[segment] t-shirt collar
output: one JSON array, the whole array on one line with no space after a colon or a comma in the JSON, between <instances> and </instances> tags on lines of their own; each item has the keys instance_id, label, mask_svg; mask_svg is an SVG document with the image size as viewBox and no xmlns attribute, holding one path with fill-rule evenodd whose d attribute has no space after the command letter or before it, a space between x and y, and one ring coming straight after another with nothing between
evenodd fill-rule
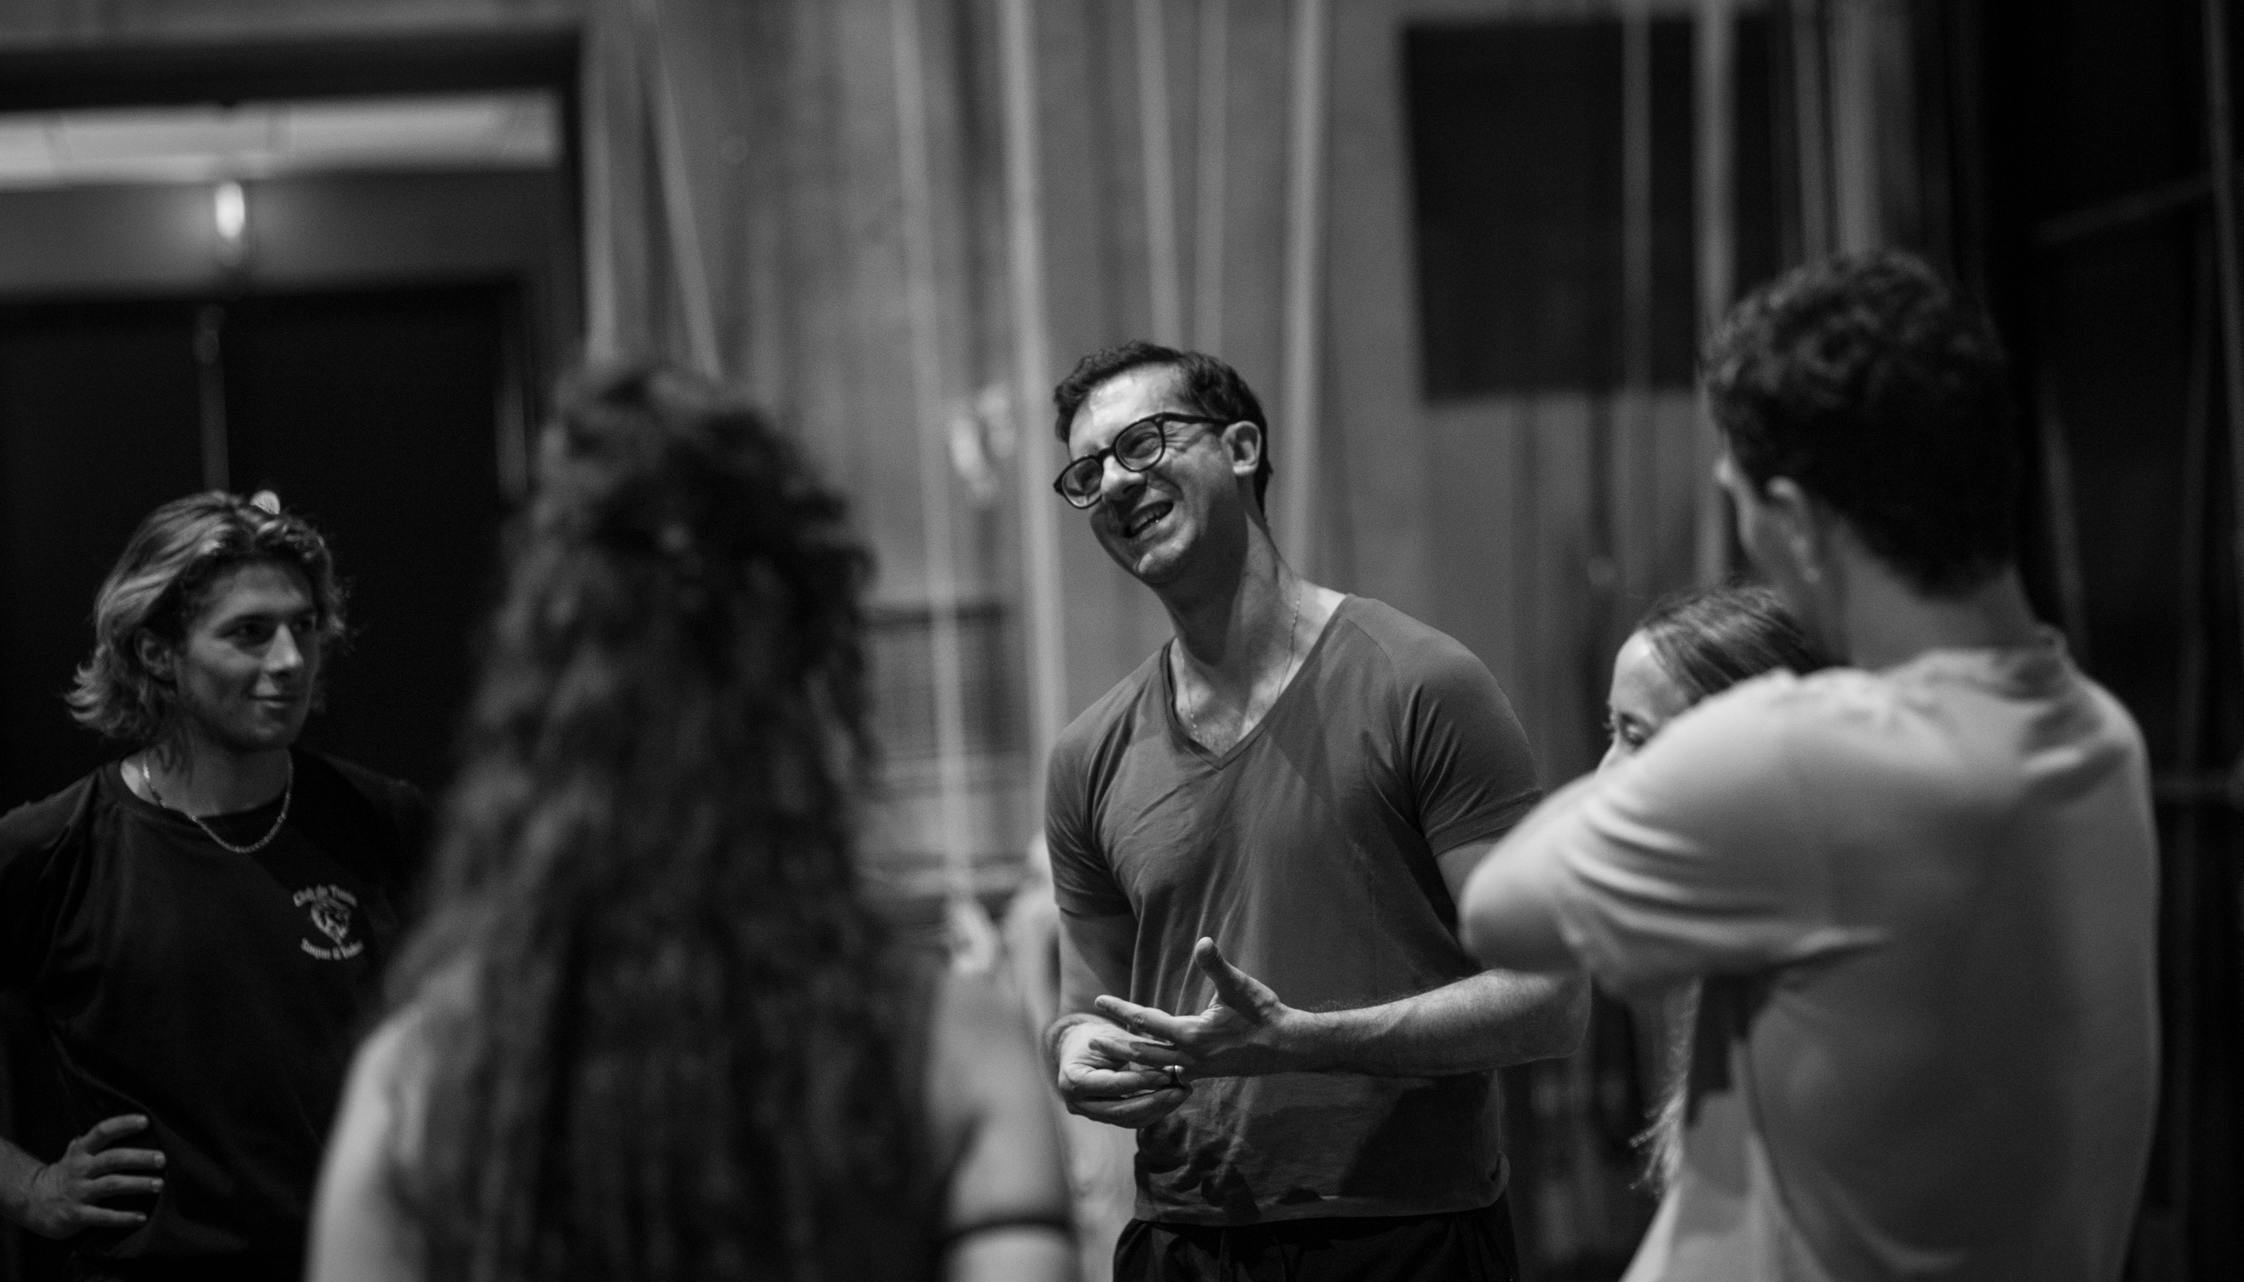
<instances>
[{"instance_id":1,"label":"t-shirt collar","mask_svg":"<svg viewBox=\"0 0 2244 1282\"><path fill-rule=\"evenodd\" d=\"M2071 667L2064 638L2056 629L2045 624L2037 627L2034 640L2018 646L1961 647L1932 649L1886 671L1887 678L1903 684L1938 683L1961 683L2018 694L2031 694L2049 690L2066 679Z\"/></svg>"}]
</instances>

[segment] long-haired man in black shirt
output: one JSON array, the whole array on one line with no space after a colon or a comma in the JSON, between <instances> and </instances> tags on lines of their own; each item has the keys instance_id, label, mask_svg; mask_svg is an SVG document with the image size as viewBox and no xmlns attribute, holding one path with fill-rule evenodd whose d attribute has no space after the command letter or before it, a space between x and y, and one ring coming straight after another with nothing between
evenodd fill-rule
<instances>
[{"instance_id":1,"label":"long-haired man in black shirt","mask_svg":"<svg viewBox=\"0 0 2244 1282\"><path fill-rule=\"evenodd\" d=\"M79 722L132 748L57 794L0 816L0 985L27 997L54 1056L74 1138L60 1153L33 1154L0 1137L0 1214L47 1238L67 1240L78 1278L296 1278L316 1166L350 1051L402 912L406 872L426 822L412 787L293 746L320 697L323 662L344 635L344 597L324 538L266 491L248 499L213 491L166 503L143 521L98 592L94 644L68 700Z\"/></svg>"}]
</instances>

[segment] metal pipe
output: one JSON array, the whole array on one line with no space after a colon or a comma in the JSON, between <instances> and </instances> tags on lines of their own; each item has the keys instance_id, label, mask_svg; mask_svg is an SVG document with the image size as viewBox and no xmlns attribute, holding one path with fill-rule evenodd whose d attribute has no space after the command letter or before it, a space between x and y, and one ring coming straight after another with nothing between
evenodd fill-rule
<instances>
[{"instance_id":1,"label":"metal pipe","mask_svg":"<svg viewBox=\"0 0 2244 1282\"><path fill-rule=\"evenodd\" d=\"M1298 574L1314 577L1318 535L1313 523L1320 483L1320 380L1324 180L1329 0L1301 0L1295 9L1290 134L1283 346L1282 413L1291 433L1282 457L1292 479L1284 484L1284 515L1278 536Z\"/></svg>"},{"instance_id":2,"label":"metal pipe","mask_svg":"<svg viewBox=\"0 0 2244 1282\"><path fill-rule=\"evenodd\" d=\"M1143 165L1151 327L1154 341L1171 345L1182 340L1182 312L1174 166L1166 55L1164 0L1136 0L1136 19L1141 151Z\"/></svg>"},{"instance_id":3,"label":"metal pipe","mask_svg":"<svg viewBox=\"0 0 2244 1282\"><path fill-rule=\"evenodd\" d=\"M1194 247L1193 325L1188 341L1201 351L1220 352L1223 344L1225 237L1227 219L1229 58L1228 51L1228 0L1201 0L1198 48L1201 75L1198 93L1198 166L1195 195L1197 208Z\"/></svg>"},{"instance_id":4,"label":"metal pipe","mask_svg":"<svg viewBox=\"0 0 2244 1282\"><path fill-rule=\"evenodd\" d=\"M1800 199L1802 260L1811 260L1833 252L1825 64L1826 42L1819 0L1793 0L1790 6L1796 148Z\"/></svg>"},{"instance_id":5,"label":"metal pipe","mask_svg":"<svg viewBox=\"0 0 2244 1282\"><path fill-rule=\"evenodd\" d=\"M229 434L223 354L223 333L227 309L221 304L212 303L198 308L193 343L193 354L197 369L199 435L203 482L205 489L230 490Z\"/></svg>"},{"instance_id":6,"label":"metal pipe","mask_svg":"<svg viewBox=\"0 0 2244 1282\"><path fill-rule=\"evenodd\" d=\"M927 592L940 806L940 846L948 894L954 906L972 897L967 807L963 690L952 486L943 412L943 375L933 227L933 190L917 0L892 0L905 272L921 490L922 540L927 559Z\"/></svg>"},{"instance_id":7,"label":"metal pipe","mask_svg":"<svg viewBox=\"0 0 2244 1282\"><path fill-rule=\"evenodd\" d=\"M1636 500L1652 488L1641 483L1656 465L1656 450L1648 448L1653 334L1653 203L1651 15L1643 5L1629 5L1620 12L1620 227L1619 386L1613 396L1594 402L1587 433L1585 584L1590 625L1583 639L1591 652L1584 670L1594 685L1603 665L1596 660L1612 642L1618 598L1630 587L1637 553L1647 542L1635 536L1643 510Z\"/></svg>"},{"instance_id":8,"label":"metal pipe","mask_svg":"<svg viewBox=\"0 0 2244 1282\"><path fill-rule=\"evenodd\" d=\"M1840 252L1856 252L1881 246L1886 240L1881 200L1889 183L1915 180L1881 171L1879 137L1882 126L1906 132L1908 123L1889 119L1891 113L1910 109L1908 101L1880 102L1878 96L1878 63L1882 35L1880 13L1865 0L1840 0L1824 9L1825 107L1828 132L1824 174L1830 199L1830 248Z\"/></svg>"},{"instance_id":9,"label":"metal pipe","mask_svg":"<svg viewBox=\"0 0 2244 1282\"><path fill-rule=\"evenodd\" d=\"M1652 383L1652 254L1653 250L1651 17L1642 6L1631 5L1621 12L1622 57L1621 62L1621 264L1622 270L1621 383L1631 393L1647 391Z\"/></svg>"},{"instance_id":10,"label":"metal pipe","mask_svg":"<svg viewBox=\"0 0 2244 1282\"><path fill-rule=\"evenodd\" d=\"M584 76L582 125L585 135L582 162L582 259L587 355L600 360L619 354L622 316L619 219L616 210L617 194L626 186L618 173L616 136L629 110L617 83L618 39L628 48L629 19L604 6L592 10Z\"/></svg>"},{"instance_id":11,"label":"metal pipe","mask_svg":"<svg viewBox=\"0 0 2244 1282\"><path fill-rule=\"evenodd\" d=\"M1014 411L1019 427L1017 487L1024 544L1024 608L1028 646L1031 773L1040 772L1067 714L1061 580L1058 563L1058 512L1046 482L1060 468L1058 446L1041 413L1052 382L1045 279L1040 143L1037 122L1031 0L1000 0L998 8L1003 107L1008 234L1013 316Z\"/></svg>"},{"instance_id":12,"label":"metal pipe","mask_svg":"<svg viewBox=\"0 0 2244 1282\"><path fill-rule=\"evenodd\" d=\"M2237 524L2234 553L2240 578L2244 578L2244 251L2240 251L2230 73L2224 0L2205 0L2204 8L2209 170L2213 202L2213 225L2221 322L2221 349L2232 477L2232 506Z\"/></svg>"},{"instance_id":13,"label":"metal pipe","mask_svg":"<svg viewBox=\"0 0 2244 1282\"><path fill-rule=\"evenodd\" d=\"M651 102L666 238L671 250L670 283L678 300L690 360L694 367L714 379L726 374L718 346L708 268L694 206L691 179L693 166L686 153L675 91L661 45L663 27L654 0L641 0L632 8L637 27L633 44L642 81Z\"/></svg>"},{"instance_id":14,"label":"metal pipe","mask_svg":"<svg viewBox=\"0 0 2244 1282\"><path fill-rule=\"evenodd\" d=\"M1728 310L1735 287L1734 158L1736 57L1733 0L1701 0L1695 21L1694 114L1697 136L1697 309L1702 335L1710 334ZM1694 564L1698 583L1716 583L1727 571L1728 499L1708 478L1722 446L1709 414L1694 415L1695 455L1698 471L1695 481Z\"/></svg>"}]
</instances>

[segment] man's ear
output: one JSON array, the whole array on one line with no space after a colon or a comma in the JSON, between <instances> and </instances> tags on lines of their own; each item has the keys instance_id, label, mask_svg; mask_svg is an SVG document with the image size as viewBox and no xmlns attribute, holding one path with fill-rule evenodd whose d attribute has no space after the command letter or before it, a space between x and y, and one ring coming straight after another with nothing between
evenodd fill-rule
<instances>
[{"instance_id":1,"label":"man's ear","mask_svg":"<svg viewBox=\"0 0 2244 1282\"><path fill-rule=\"evenodd\" d=\"M1791 563L1807 583L1819 583L1829 570L1828 556L1834 532L1831 524L1837 517L1828 507L1788 477L1777 476L1771 479L1763 489L1763 500L1774 521L1774 527L1786 547Z\"/></svg>"},{"instance_id":2,"label":"man's ear","mask_svg":"<svg viewBox=\"0 0 2244 1282\"><path fill-rule=\"evenodd\" d=\"M1251 478L1259 466L1265 445L1262 428L1251 421L1241 420L1227 425L1222 429L1222 440L1235 476Z\"/></svg>"},{"instance_id":3,"label":"man's ear","mask_svg":"<svg viewBox=\"0 0 2244 1282\"><path fill-rule=\"evenodd\" d=\"M173 648L150 631L142 628L133 635L134 653L143 669L159 680L168 683L174 679L175 655Z\"/></svg>"}]
</instances>

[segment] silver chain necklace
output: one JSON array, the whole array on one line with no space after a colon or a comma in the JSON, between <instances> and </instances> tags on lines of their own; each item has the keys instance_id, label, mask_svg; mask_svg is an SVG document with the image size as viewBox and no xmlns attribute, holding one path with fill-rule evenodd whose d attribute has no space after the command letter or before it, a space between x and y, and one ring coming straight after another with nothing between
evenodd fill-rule
<instances>
[{"instance_id":1,"label":"silver chain necklace","mask_svg":"<svg viewBox=\"0 0 2244 1282\"><path fill-rule=\"evenodd\" d=\"M1280 682L1280 692L1291 675L1296 655L1298 614L1303 590L1298 580L1289 616L1287 662ZM1181 678L1178 683L1178 705L1191 736L1197 742L1206 744L1199 731ZM1178 670L1181 677L1183 666L1181 653L1178 658ZM1242 710L1242 728L1247 723Z\"/></svg>"},{"instance_id":2,"label":"silver chain necklace","mask_svg":"<svg viewBox=\"0 0 2244 1282\"><path fill-rule=\"evenodd\" d=\"M165 801L155 786L145 758L138 762L144 788L151 799L160 807L172 810L190 819L212 841L227 851L239 855L253 854L265 848L279 835L288 818L293 788L293 756L287 758L287 774L279 813L270 829L263 837L247 845L236 845L225 840L201 818L171 805Z\"/></svg>"}]
</instances>

